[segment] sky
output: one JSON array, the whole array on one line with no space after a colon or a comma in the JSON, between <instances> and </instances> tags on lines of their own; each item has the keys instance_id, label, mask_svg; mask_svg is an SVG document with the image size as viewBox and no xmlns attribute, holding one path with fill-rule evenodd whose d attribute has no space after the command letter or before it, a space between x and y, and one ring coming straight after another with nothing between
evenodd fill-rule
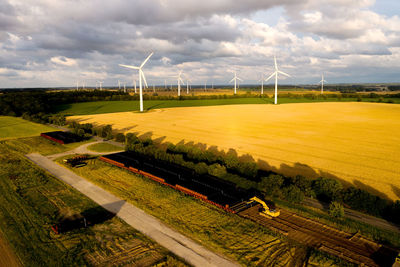
<instances>
[{"instance_id":1,"label":"sky","mask_svg":"<svg viewBox=\"0 0 400 267\"><path fill-rule=\"evenodd\" d=\"M190 80L192 84L226 84L232 79L234 70L245 84L257 84L262 77L267 78L273 71L273 57L277 56L278 67L292 77L280 77L285 84L314 84L320 82L322 72L328 83L369 83L400 82L400 0L249 0L245 1L229 0L72 0L0 0L0 88L37 87L60 87L82 85L95 86L97 81L104 81L103 86L116 86L120 82L132 87L133 79L138 79L137 71L124 68L117 64L139 65L151 52L155 53L143 68L148 84L177 84L176 74L182 69L184 81Z\"/></svg>"}]
</instances>

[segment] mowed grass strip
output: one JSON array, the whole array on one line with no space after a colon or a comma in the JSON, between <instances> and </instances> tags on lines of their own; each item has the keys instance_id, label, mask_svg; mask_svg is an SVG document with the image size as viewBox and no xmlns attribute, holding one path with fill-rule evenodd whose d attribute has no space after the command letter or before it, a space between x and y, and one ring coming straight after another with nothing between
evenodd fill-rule
<instances>
[{"instance_id":1,"label":"mowed grass strip","mask_svg":"<svg viewBox=\"0 0 400 267\"><path fill-rule=\"evenodd\" d=\"M123 148L116 146L112 144L106 143L98 143L91 145L86 149L96 152L111 152L124 150Z\"/></svg>"},{"instance_id":2,"label":"mowed grass strip","mask_svg":"<svg viewBox=\"0 0 400 267\"><path fill-rule=\"evenodd\" d=\"M44 132L54 131L58 129L41 124L31 122L18 117L0 116L0 140L10 139L15 138L27 137L39 135Z\"/></svg>"},{"instance_id":3,"label":"mowed grass strip","mask_svg":"<svg viewBox=\"0 0 400 267\"><path fill-rule=\"evenodd\" d=\"M400 199L400 119L400 105L350 102L352 103L323 103L280 105L238 105L163 109L142 114L133 112L79 116L70 117L79 121L101 125L112 124L113 129L124 132L134 132L139 135L145 135L157 139L174 143L183 142L190 142L206 144L225 151L232 149L240 155L249 154L257 161L262 168L287 175L294 176L300 174L312 178L321 176L340 179L375 194L392 199Z\"/></svg>"},{"instance_id":4,"label":"mowed grass strip","mask_svg":"<svg viewBox=\"0 0 400 267\"><path fill-rule=\"evenodd\" d=\"M108 220L87 228L76 229L60 235L56 235L51 231L51 226L66 217L86 212L94 214L98 211L104 214L104 209L74 189L48 174L25 158L22 152L28 149L27 143L33 145L37 142L39 148L31 149L39 152L51 150L55 147L36 138L28 142L25 140L19 147L18 140L3 141L0 145L0 228L10 246L15 252L24 266L84 266L93 265L98 266L131 264L141 266L152 266L159 263L163 266L187 266L172 255L164 248L153 242L118 218L114 217Z\"/></svg>"},{"instance_id":5,"label":"mowed grass strip","mask_svg":"<svg viewBox=\"0 0 400 267\"><path fill-rule=\"evenodd\" d=\"M306 248L299 247L277 237L267 229L249 220L244 219L236 215L228 213L214 206L208 204L145 178L103 162L97 159L89 161L87 166L72 170L83 177L138 207L191 238L211 249L229 257L241 263L245 266L287 266L294 263L302 264L308 260L304 257ZM58 159L59 164L62 164L62 159ZM314 254L309 258L314 260Z\"/></svg>"}]
</instances>

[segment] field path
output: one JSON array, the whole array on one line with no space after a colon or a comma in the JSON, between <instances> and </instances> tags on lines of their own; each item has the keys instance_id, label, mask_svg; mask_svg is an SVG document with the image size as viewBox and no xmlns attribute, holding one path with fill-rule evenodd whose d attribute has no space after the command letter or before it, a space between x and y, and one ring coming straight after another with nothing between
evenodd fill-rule
<instances>
[{"instance_id":1,"label":"field path","mask_svg":"<svg viewBox=\"0 0 400 267\"><path fill-rule=\"evenodd\" d=\"M0 266L16 267L21 266L20 262L19 262L18 258L13 251L9 246L4 238L4 237L0 231Z\"/></svg>"},{"instance_id":2,"label":"field path","mask_svg":"<svg viewBox=\"0 0 400 267\"><path fill-rule=\"evenodd\" d=\"M64 182L70 185L109 211L114 213L123 220L136 229L177 255L181 257L194 266L239 266L239 265L220 256L206 249L192 240L173 230L152 216L147 214L142 210L130 204L84 179L71 171L57 164L48 158L36 153L26 155L29 159L55 176Z\"/></svg>"}]
</instances>

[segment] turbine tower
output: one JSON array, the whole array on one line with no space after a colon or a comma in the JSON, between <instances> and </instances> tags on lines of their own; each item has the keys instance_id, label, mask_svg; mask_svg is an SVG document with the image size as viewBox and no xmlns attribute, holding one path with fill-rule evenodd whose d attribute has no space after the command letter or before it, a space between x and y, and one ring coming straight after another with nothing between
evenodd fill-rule
<instances>
[{"instance_id":1,"label":"turbine tower","mask_svg":"<svg viewBox=\"0 0 400 267\"><path fill-rule=\"evenodd\" d=\"M120 80L118 80L118 85L120 91L121 89L121 85Z\"/></svg>"},{"instance_id":2,"label":"turbine tower","mask_svg":"<svg viewBox=\"0 0 400 267\"><path fill-rule=\"evenodd\" d=\"M126 84L125 81L123 86L124 88L124 93L128 92L127 91L126 88Z\"/></svg>"},{"instance_id":3,"label":"turbine tower","mask_svg":"<svg viewBox=\"0 0 400 267\"><path fill-rule=\"evenodd\" d=\"M79 88L79 81L77 81L76 84L76 89L78 92Z\"/></svg>"},{"instance_id":4,"label":"turbine tower","mask_svg":"<svg viewBox=\"0 0 400 267\"><path fill-rule=\"evenodd\" d=\"M134 87L134 91L136 95L137 92L137 86L135 78L133 81Z\"/></svg>"},{"instance_id":5,"label":"turbine tower","mask_svg":"<svg viewBox=\"0 0 400 267\"><path fill-rule=\"evenodd\" d=\"M262 72L261 77L261 79L259 80L261 83L261 95L263 95L263 85L264 79L264 75Z\"/></svg>"},{"instance_id":6,"label":"turbine tower","mask_svg":"<svg viewBox=\"0 0 400 267\"><path fill-rule=\"evenodd\" d=\"M324 85L325 84L323 83L328 81L324 80L324 74L322 74L322 78L320 82L318 83L321 83L321 94L323 94Z\"/></svg>"},{"instance_id":7,"label":"turbine tower","mask_svg":"<svg viewBox=\"0 0 400 267\"><path fill-rule=\"evenodd\" d=\"M181 82L184 86L184 82L181 77L182 71L181 69L177 77L178 87L178 96L180 96L181 86Z\"/></svg>"},{"instance_id":8,"label":"turbine tower","mask_svg":"<svg viewBox=\"0 0 400 267\"><path fill-rule=\"evenodd\" d=\"M102 87L103 81L98 81L100 90L102 90Z\"/></svg>"},{"instance_id":9,"label":"turbine tower","mask_svg":"<svg viewBox=\"0 0 400 267\"><path fill-rule=\"evenodd\" d=\"M277 104L277 93L278 77L278 73L282 74L288 77L292 77L290 75L283 72L279 70L277 64L276 58L274 55L275 72L270 75L265 81L268 81L270 79L274 76L275 76L275 97L274 104Z\"/></svg>"},{"instance_id":10,"label":"turbine tower","mask_svg":"<svg viewBox=\"0 0 400 267\"><path fill-rule=\"evenodd\" d=\"M237 76L236 71L234 72L234 76L233 78L230 82L234 81L234 94L236 94L237 86L237 80L242 81L244 81L238 77Z\"/></svg>"},{"instance_id":11,"label":"turbine tower","mask_svg":"<svg viewBox=\"0 0 400 267\"><path fill-rule=\"evenodd\" d=\"M138 70L139 72L139 81L140 105L140 112L143 112L143 96L142 79L143 79L145 86L148 87L147 84L144 73L142 70L142 69L145 64L153 54L153 51L142 63L139 67L135 66L126 65L120 64L118 65L120 66L132 69Z\"/></svg>"},{"instance_id":12,"label":"turbine tower","mask_svg":"<svg viewBox=\"0 0 400 267\"><path fill-rule=\"evenodd\" d=\"M189 82L191 82L191 81L187 76L186 78L187 82L186 83L187 89L186 87L187 91L187 94L189 94Z\"/></svg>"}]
</instances>

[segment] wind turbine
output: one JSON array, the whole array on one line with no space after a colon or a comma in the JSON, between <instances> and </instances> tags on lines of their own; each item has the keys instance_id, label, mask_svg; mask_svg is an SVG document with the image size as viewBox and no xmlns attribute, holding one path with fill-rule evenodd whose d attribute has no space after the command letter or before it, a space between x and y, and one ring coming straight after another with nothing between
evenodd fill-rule
<instances>
[{"instance_id":1,"label":"wind turbine","mask_svg":"<svg viewBox=\"0 0 400 267\"><path fill-rule=\"evenodd\" d=\"M78 92L79 88L79 81L77 81L76 84L76 89Z\"/></svg>"},{"instance_id":2,"label":"wind turbine","mask_svg":"<svg viewBox=\"0 0 400 267\"><path fill-rule=\"evenodd\" d=\"M236 70L234 73L234 77L230 82L234 81L234 94L236 94L237 86L237 80L242 81L244 81L238 77L237 78Z\"/></svg>"},{"instance_id":3,"label":"wind turbine","mask_svg":"<svg viewBox=\"0 0 400 267\"><path fill-rule=\"evenodd\" d=\"M132 69L139 70L139 83L140 101L140 112L143 112L143 96L142 79L143 79L145 86L148 87L147 84L144 73L142 70L142 69L145 64L153 54L153 51L142 63L139 67L135 66L126 65L120 64L118 65L120 66Z\"/></svg>"},{"instance_id":4,"label":"wind turbine","mask_svg":"<svg viewBox=\"0 0 400 267\"><path fill-rule=\"evenodd\" d=\"M134 91L136 95L137 92L137 86L135 78L133 81L134 87Z\"/></svg>"},{"instance_id":5,"label":"wind turbine","mask_svg":"<svg viewBox=\"0 0 400 267\"><path fill-rule=\"evenodd\" d=\"M118 80L118 85L120 91L121 89L121 85L120 80Z\"/></svg>"},{"instance_id":6,"label":"wind turbine","mask_svg":"<svg viewBox=\"0 0 400 267\"><path fill-rule=\"evenodd\" d=\"M126 90L126 85L125 81L123 85L124 89L124 93L128 92Z\"/></svg>"},{"instance_id":7,"label":"wind turbine","mask_svg":"<svg viewBox=\"0 0 400 267\"><path fill-rule=\"evenodd\" d=\"M102 87L103 81L98 81L100 89L101 91L102 89Z\"/></svg>"},{"instance_id":8,"label":"wind turbine","mask_svg":"<svg viewBox=\"0 0 400 267\"><path fill-rule=\"evenodd\" d=\"M191 80L187 77L186 76L187 83L186 81L187 89L186 87L187 91L187 94L189 94L189 82L191 82Z\"/></svg>"},{"instance_id":9,"label":"wind turbine","mask_svg":"<svg viewBox=\"0 0 400 267\"><path fill-rule=\"evenodd\" d=\"M181 69L177 77L178 87L178 96L180 96L181 84L181 82L184 86L184 82L181 77L182 71Z\"/></svg>"},{"instance_id":10,"label":"wind turbine","mask_svg":"<svg viewBox=\"0 0 400 267\"><path fill-rule=\"evenodd\" d=\"M292 77L290 75L283 72L279 70L277 64L276 58L274 55L275 72L270 75L265 81L267 81L273 77L275 74L275 97L274 104L277 104L277 93L278 77L278 73L282 74L288 77Z\"/></svg>"},{"instance_id":11,"label":"wind turbine","mask_svg":"<svg viewBox=\"0 0 400 267\"><path fill-rule=\"evenodd\" d=\"M324 74L322 74L322 78L320 82L318 83L321 83L321 94L323 94L324 85L325 84L323 83L328 81L324 80Z\"/></svg>"},{"instance_id":12,"label":"wind turbine","mask_svg":"<svg viewBox=\"0 0 400 267\"><path fill-rule=\"evenodd\" d=\"M264 79L264 75L262 72L261 77L262 78L258 81L261 81L261 95L263 95L263 85Z\"/></svg>"}]
</instances>

